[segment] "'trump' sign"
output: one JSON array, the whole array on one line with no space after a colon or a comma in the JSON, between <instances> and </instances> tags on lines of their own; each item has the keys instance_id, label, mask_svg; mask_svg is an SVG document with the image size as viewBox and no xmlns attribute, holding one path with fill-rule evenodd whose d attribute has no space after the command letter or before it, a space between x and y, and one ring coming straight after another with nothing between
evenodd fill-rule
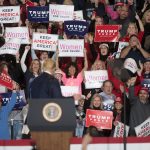
<instances>
[{"instance_id":1,"label":"'trump' sign","mask_svg":"<svg viewBox=\"0 0 150 150\"><path fill-rule=\"evenodd\" d=\"M95 36L94 41L97 42L118 42L119 29L119 25L97 25L95 31Z\"/></svg>"},{"instance_id":2,"label":"'trump' sign","mask_svg":"<svg viewBox=\"0 0 150 150\"><path fill-rule=\"evenodd\" d=\"M48 22L49 20L49 7L47 6L35 6L37 7L33 6L34 7L29 6L28 8L27 6L28 14L28 20L32 22Z\"/></svg>"},{"instance_id":3,"label":"'trump' sign","mask_svg":"<svg viewBox=\"0 0 150 150\"><path fill-rule=\"evenodd\" d=\"M69 35L73 35L82 36L82 37L88 32L88 28L89 24L87 22L83 21L65 21L64 24L64 29L66 34Z\"/></svg>"},{"instance_id":4,"label":"'trump' sign","mask_svg":"<svg viewBox=\"0 0 150 150\"><path fill-rule=\"evenodd\" d=\"M112 111L105 111L97 110L87 109L86 114L86 127L93 126L103 129L112 129L112 125L113 113Z\"/></svg>"}]
</instances>

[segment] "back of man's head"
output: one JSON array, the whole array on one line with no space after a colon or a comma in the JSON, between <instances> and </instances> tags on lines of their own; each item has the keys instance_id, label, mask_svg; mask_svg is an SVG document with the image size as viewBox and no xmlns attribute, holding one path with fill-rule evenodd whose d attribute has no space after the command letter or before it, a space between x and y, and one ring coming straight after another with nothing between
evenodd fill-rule
<instances>
[{"instance_id":1,"label":"back of man's head","mask_svg":"<svg viewBox=\"0 0 150 150\"><path fill-rule=\"evenodd\" d=\"M55 67L55 63L52 59L48 58L48 59L44 61L43 65L43 69L44 71L48 71L52 73L53 73Z\"/></svg>"}]
</instances>

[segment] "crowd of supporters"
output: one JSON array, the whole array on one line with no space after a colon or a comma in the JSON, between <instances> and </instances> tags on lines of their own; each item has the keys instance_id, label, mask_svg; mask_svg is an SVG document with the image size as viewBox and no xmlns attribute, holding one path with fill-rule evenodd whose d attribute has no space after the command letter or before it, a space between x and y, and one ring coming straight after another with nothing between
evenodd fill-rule
<instances>
[{"instance_id":1,"label":"crowd of supporters","mask_svg":"<svg viewBox=\"0 0 150 150\"><path fill-rule=\"evenodd\" d=\"M64 31L64 22L47 22L49 23L32 22L28 20L27 9L27 0L0 0L0 7L7 6L20 6L20 22L14 23L1 24L0 33L0 48L6 43L5 38L5 27L28 27L31 44L22 44L17 54L16 55L6 54L0 54L0 74L5 70L5 71L17 85L17 90L24 90L25 92L26 100L33 98L48 98L48 96L42 96L38 93L36 97L35 87L39 88L35 83L41 76L41 80L38 85L40 86L53 86L48 84L49 82L44 81L43 73L48 62L51 61L56 64L56 67L52 66L50 74L57 79L60 85L69 86L79 86L79 92L72 97L75 99L76 127L74 131L74 136L78 137L82 137L85 133L89 132L94 136L113 136L115 128L118 121L124 123L130 127L128 136L136 136L135 130L134 128L144 122L150 116L149 85L148 81L150 77L150 0L141 1L139 0L87 0L35 0L29 1L35 6L49 6L49 4L74 5L74 11L82 10L84 21L88 22L89 26L88 31L84 36L75 35L71 36L66 34ZM32 38L33 32L42 33L55 34L59 35L59 39L84 39L84 57L59 57L59 48L55 52L32 49ZM113 111L113 121L112 129L110 130L93 127L85 128L86 120L86 109ZM28 104L20 110L13 110L8 118L6 117L11 128L11 122L13 117L14 133L13 139L30 138L30 132L22 132L23 127L27 123L26 119ZM119 29L118 42L95 42L94 39L96 27L98 25L119 25ZM99 88L86 89L84 71L95 71L97 70L106 70L108 74L108 79L104 81L101 87ZM0 100L0 140L1 138L1 131L3 130L2 117L2 105ZM118 48L119 42L128 42L128 46L124 47L118 55ZM50 98L62 98L61 93L51 93ZM125 65L130 59L134 66L133 70ZM7 135L4 139L8 139L11 137ZM147 81L145 85L142 85L143 81ZM40 91L45 90L40 87ZM40 84L43 80L44 85ZM58 84L55 80L53 83Z\"/></svg>"}]
</instances>

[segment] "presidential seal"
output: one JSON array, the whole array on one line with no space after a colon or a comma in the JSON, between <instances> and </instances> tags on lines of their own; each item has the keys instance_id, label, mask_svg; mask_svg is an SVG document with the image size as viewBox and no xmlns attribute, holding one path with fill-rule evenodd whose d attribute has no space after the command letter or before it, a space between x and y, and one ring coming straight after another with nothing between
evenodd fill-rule
<instances>
[{"instance_id":1,"label":"presidential seal","mask_svg":"<svg viewBox=\"0 0 150 150\"><path fill-rule=\"evenodd\" d=\"M44 119L50 122L55 122L59 120L61 118L62 114L62 110L60 106L58 104L54 103L50 103L46 104L43 108L43 111L42 111Z\"/></svg>"}]
</instances>

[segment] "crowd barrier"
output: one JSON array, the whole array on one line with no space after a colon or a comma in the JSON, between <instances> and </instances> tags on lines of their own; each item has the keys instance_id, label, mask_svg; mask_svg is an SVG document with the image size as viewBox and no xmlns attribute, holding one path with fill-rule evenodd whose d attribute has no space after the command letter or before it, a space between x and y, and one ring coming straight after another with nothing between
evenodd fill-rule
<instances>
[{"instance_id":1,"label":"crowd barrier","mask_svg":"<svg viewBox=\"0 0 150 150\"><path fill-rule=\"evenodd\" d=\"M0 150L30 150L34 149L35 142L32 140L0 140Z\"/></svg>"},{"instance_id":2,"label":"crowd barrier","mask_svg":"<svg viewBox=\"0 0 150 150\"><path fill-rule=\"evenodd\" d=\"M124 150L123 138L111 138L113 137L107 138L100 138L102 137L98 138L96 136L88 146L87 150ZM144 138L140 137L141 138L133 137L129 137L125 140L127 140L126 146L126 150L150 150L150 137L142 137ZM82 138L72 138L70 141L70 150L81 150L81 148Z\"/></svg>"}]
</instances>

